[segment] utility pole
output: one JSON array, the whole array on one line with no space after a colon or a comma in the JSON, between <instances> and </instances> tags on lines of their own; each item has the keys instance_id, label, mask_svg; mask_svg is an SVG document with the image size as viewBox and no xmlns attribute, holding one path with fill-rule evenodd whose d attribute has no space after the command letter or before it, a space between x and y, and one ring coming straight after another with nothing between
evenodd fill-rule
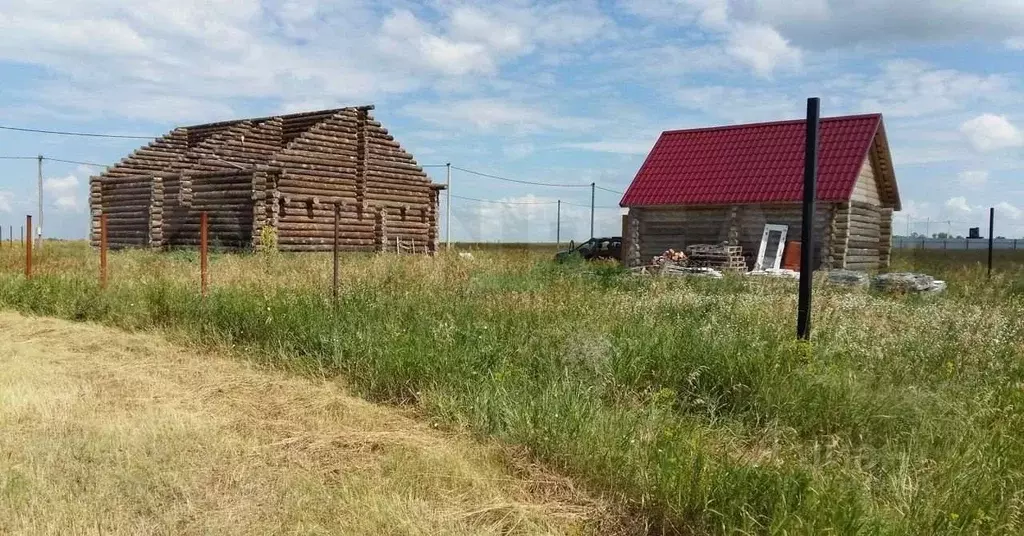
<instances>
[{"instance_id":1,"label":"utility pole","mask_svg":"<svg viewBox=\"0 0 1024 536\"><path fill-rule=\"evenodd\" d=\"M446 165L446 214L445 219L446 233L446 237L445 241L447 250L451 248L450 236L451 212L451 164L449 161Z\"/></svg>"},{"instance_id":2,"label":"utility pole","mask_svg":"<svg viewBox=\"0 0 1024 536\"><path fill-rule=\"evenodd\" d=\"M560 217L561 201L560 198L557 202L556 223L556 248L560 247Z\"/></svg>"},{"instance_id":3,"label":"utility pole","mask_svg":"<svg viewBox=\"0 0 1024 536\"><path fill-rule=\"evenodd\" d=\"M930 218L926 218L926 225L925 238L930 238L929 230L930 226Z\"/></svg>"},{"instance_id":4,"label":"utility pole","mask_svg":"<svg viewBox=\"0 0 1024 536\"><path fill-rule=\"evenodd\" d=\"M38 182L37 186L38 190L38 221L37 244L37 249L41 251L43 236L43 172L42 174L43 159L43 155L38 155Z\"/></svg>"},{"instance_id":5,"label":"utility pole","mask_svg":"<svg viewBox=\"0 0 1024 536\"><path fill-rule=\"evenodd\" d=\"M591 212L590 235L590 239L595 237L594 231L595 211L595 195L596 183L592 181L591 186L592 193L591 200Z\"/></svg>"}]
</instances>

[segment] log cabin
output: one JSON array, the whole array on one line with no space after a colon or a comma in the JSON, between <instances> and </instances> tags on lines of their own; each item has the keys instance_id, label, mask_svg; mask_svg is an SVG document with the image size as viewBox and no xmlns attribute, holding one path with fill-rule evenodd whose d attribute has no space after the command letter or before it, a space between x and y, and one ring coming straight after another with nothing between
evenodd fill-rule
<instances>
[{"instance_id":1,"label":"log cabin","mask_svg":"<svg viewBox=\"0 0 1024 536\"><path fill-rule=\"evenodd\" d=\"M629 265L639 265L670 249L682 250L692 244L725 244L742 247L748 268L753 267L766 223L787 226L789 239L799 241L802 218L803 166L805 150L805 120L794 120L663 132L619 203L629 211L623 218L624 261ZM889 267L893 215L901 206L882 114L822 118L819 131L819 166L814 224L813 268L841 268L870 271Z\"/></svg>"},{"instance_id":2,"label":"log cabin","mask_svg":"<svg viewBox=\"0 0 1024 536\"><path fill-rule=\"evenodd\" d=\"M98 245L101 215L107 214L108 245L112 248L137 247L167 248L198 245L200 213L207 212L210 245L223 249L258 249L271 246L286 251L329 251L333 248L336 216L340 249L352 251L393 250L398 243L413 251L431 254L437 251L439 191L445 186L432 183L418 163L371 114L371 105L179 127L138 149L90 180L91 241Z\"/></svg>"}]
</instances>

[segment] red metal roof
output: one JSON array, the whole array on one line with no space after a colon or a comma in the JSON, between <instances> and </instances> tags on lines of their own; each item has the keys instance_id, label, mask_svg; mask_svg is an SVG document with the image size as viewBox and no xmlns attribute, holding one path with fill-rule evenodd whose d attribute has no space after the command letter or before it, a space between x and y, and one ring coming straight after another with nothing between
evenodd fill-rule
<instances>
[{"instance_id":1,"label":"red metal roof","mask_svg":"<svg viewBox=\"0 0 1024 536\"><path fill-rule=\"evenodd\" d=\"M802 198L806 124L804 120L789 121L670 131L663 132L620 202L621 206L739 204L800 202ZM819 171L816 196L818 200L836 202L849 200L860 169L882 121L881 114L822 118L819 130Z\"/></svg>"}]
</instances>

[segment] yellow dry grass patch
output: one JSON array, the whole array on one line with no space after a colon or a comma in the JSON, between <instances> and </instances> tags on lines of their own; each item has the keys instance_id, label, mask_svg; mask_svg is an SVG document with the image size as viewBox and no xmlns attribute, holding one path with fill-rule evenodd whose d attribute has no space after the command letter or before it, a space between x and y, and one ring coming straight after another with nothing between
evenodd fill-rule
<instances>
[{"instance_id":1,"label":"yellow dry grass patch","mask_svg":"<svg viewBox=\"0 0 1024 536\"><path fill-rule=\"evenodd\" d=\"M130 334L91 325L0 312L0 533L59 534L257 534L280 533L325 534L422 534L575 533L605 530L597 520L604 508L580 495L569 482L520 465L514 476L505 451L435 430L396 409L373 405L347 395L341 385L260 369L246 362L179 349L152 335Z\"/></svg>"}]
</instances>

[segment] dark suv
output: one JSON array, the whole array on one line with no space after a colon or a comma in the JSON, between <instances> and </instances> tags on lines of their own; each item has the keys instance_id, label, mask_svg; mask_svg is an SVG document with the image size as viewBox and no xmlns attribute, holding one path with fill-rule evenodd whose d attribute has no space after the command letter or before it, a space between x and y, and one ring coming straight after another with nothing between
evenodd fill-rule
<instances>
[{"instance_id":1,"label":"dark suv","mask_svg":"<svg viewBox=\"0 0 1024 536\"><path fill-rule=\"evenodd\" d=\"M605 237L601 238L593 238L576 246L571 240L568 249L558 252L555 257L555 261L562 262L568 259L573 255L578 255L586 260L605 259L621 260L622 256L622 241L621 237Z\"/></svg>"}]
</instances>

